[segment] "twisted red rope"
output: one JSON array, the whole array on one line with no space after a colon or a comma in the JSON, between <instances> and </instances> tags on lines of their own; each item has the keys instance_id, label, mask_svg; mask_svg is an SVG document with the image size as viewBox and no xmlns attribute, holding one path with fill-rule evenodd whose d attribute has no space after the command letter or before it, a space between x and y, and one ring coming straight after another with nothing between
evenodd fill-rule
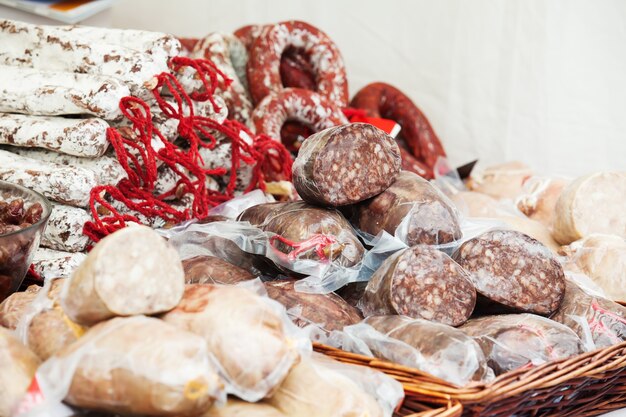
<instances>
[{"instance_id":1,"label":"twisted red rope","mask_svg":"<svg viewBox=\"0 0 626 417\"><path fill-rule=\"evenodd\" d=\"M196 60L185 57L174 57L169 64L173 73L165 72L156 76L157 82L152 92L160 111L169 119L178 120L178 135L185 141L184 148L168 141L153 123L150 107L145 101L135 97L125 97L120 102L121 113L131 122L132 139L113 128L107 129L107 137L127 177L115 185L102 185L92 189L90 197L90 209L93 219L84 226L83 233L95 242L132 222L140 223L139 214L149 218L162 218L165 222L175 224L189 219L206 217L210 208L234 197L239 169L243 163L252 166L252 178L245 191L257 188L265 189L265 181L267 177L279 176L283 179L290 179L292 160L290 154L282 144L263 135L256 136L239 122L228 119L221 123L211 118L195 115L193 101L209 101L216 113L221 109L213 97L221 77L224 86L229 86L232 82L209 60ZM206 169L200 153L201 148L214 149L217 144L215 131L223 135L231 142L231 168L222 167ZM178 176L176 186L162 194L156 196L157 167L164 164ZM186 93L174 73L181 72L186 68L192 68L203 86L199 92ZM224 192L208 190L206 176L230 176ZM177 208L165 200L175 196L179 198L189 194L192 202L190 207ZM166 90L175 103L167 102L161 94ZM99 207L108 213L105 217L99 212ZM119 207L126 207L120 214Z\"/></svg>"},{"instance_id":2,"label":"twisted red rope","mask_svg":"<svg viewBox=\"0 0 626 417\"><path fill-rule=\"evenodd\" d=\"M291 261L295 261L298 255L311 249L314 249L316 254L320 260L324 261L329 260L324 251L327 247L337 242L336 238L334 236L322 234L314 234L309 238L300 242L295 242L279 235L275 235L271 237L269 242L272 247L276 248L274 244L276 240L294 249L288 253L288 259Z\"/></svg>"}]
</instances>

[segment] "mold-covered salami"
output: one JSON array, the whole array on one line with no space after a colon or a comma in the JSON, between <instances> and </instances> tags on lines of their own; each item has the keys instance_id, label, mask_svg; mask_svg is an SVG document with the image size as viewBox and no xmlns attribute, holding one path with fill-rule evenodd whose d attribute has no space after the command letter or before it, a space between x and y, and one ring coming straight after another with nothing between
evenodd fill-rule
<instances>
[{"instance_id":1,"label":"mold-covered salami","mask_svg":"<svg viewBox=\"0 0 626 417\"><path fill-rule=\"evenodd\" d=\"M277 280L275 281L269 281L264 283L266 289L269 297L284 305L288 313L296 325L303 327L313 324L326 331L341 330L345 327L357 323L362 319L357 309L348 304L340 297L333 293L325 294L316 294L297 292L294 286L295 280Z\"/></svg>"},{"instance_id":2,"label":"mold-covered salami","mask_svg":"<svg viewBox=\"0 0 626 417\"><path fill-rule=\"evenodd\" d=\"M354 221L356 227L368 233L375 235L384 230L391 234L399 237L410 246L418 244L443 244L460 239L462 235L457 212L447 197L427 181L412 172L403 171L398 176L395 182L386 190L374 198L365 201L357 206Z\"/></svg>"},{"instance_id":3,"label":"mold-covered salami","mask_svg":"<svg viewBox=\"0 0 626 417\"><path fill-rule=\"evenodd\" d=\"M58 204L53 204L52 210L45 230L42 237L41 246L62 251L75 252L81 252L86 250L89 240L87 236L83 234L83 228L86 223L93 220L87 211L81 208L74 207Z\"/></svg>"},{"instance_id":4,"label":"mold-covered salami","mask_svg":"<svg viewBox=\"0 0 626 417\"><path fill-rule=\"evenodd\" d=\"M454 326L464 323L472 314L476 300L476 292L466 272L445 253L424 245L418 245L398 252L385 260L371 278L359 305L365 316L398 314L437 322Z\"/></svg>"},{"instance_id":5,"label":"mold-covered salami","mask_svg":"<svg viewBox=\"0 0 626 417\"><path fill-rule=\"evenodd\" d=\"M117 79L100 75L63 72L0 65L0 77L3 81L0 91L0 112L50 116L90 114L108 120L114 120L122 116L119 103L122 98L130 95L130 90Z\"/></svg>"},{"instance_id":6,"label":"mold-covered salami","mask_svg":"<svg viewBox=\"0 0 626 417\"><path fill-rule=\"evenodd\" d=\"M74 253L43 248L39 248L35 253L33 262L33 266L36 273L45 279L60 277L69 277L78 266L86 259L86 255L83 253Z\"/></svg>"},{"instance_id":7,"label":"mold-covered salami","mask_svg":"<svg viewBox=\"0 0 626 417\"><path fill-rule=\"evenodd\" d=\"M82 167L65 166L50 162L40 161L20 156L0 149L0 180L18 184L39 192L51 200L61 203L79 207L88 207L91 189L98 185L95 173Z\"/></svg>"},{"instance_id":8,"label":"mold-covered salami","mask_svg":"<svg viewBox=\"0 0 626 417\"><path fill-rule=\"evenodd\" d=\"M293 166L293 183L303 200L316 204L334 206L339 206L357 203L381 193L393 183L400 171L401 165L399 149L394 139L381 130L371 125L362 123L353 123L327 129L310 136L303 144Z\"/></svg>"},{"instance_id":9,"label":"mold-covered salami","mask_svg":"<svg viewBox=\"0 0 626 417\"><path fill-rule=\"evenodd\" d=\"M564 359L583 352L584 348L581 341L573 331L564 325L543 317L530 314L511 314L484 317L470 320L464 325L460 327L462 331L475 339L481 347L488 361L489 366L494 370L497 375L516 369L529 364L538 365L550 361Z\"/></svg>"},{"instance_id":10,"label":"mold-covered salami","mask_svg":"<svg viewBox=\"0 0 626 417\"><path fill-rule=\"evenodd\" d=\"M29 148L33 147L42 148L71 155L90 158L102 156L106 151L109 145L106 135L106 131L109 126L104 120L96 118L77 119L58 117L35 116L16 114L0 114L0 144L4 144Z\"/></svg>"},{"instance_id":11,"label":"mold-covered salami","mask_svg":"<svg viewBox=\"0 0 626 417\"><path fill-rule=\"evenodd\" d=\"M183 267L185 274L185 284L236 284L243 281L254 279L254 275L246 270L214 256L198 256L183 260Z\"/></svg>"},{"instance_id":12,"label":"mold-covered salami","mask_svg":"<svg viewBox=\"0 0 626 417\"><path fill-rule=\"evenodd\" d=\"M348 123L340 108L322 96L312 91L294 88L286 88L279 91L268 94L257 106L252 114L252 118L257 134L265 134L277 140L281 140L281 129L287 121L297 121L311 127L314 133L331 127Z\"/></svg>"},{"instance_id":13,"label":"mold-covered salami","mask_svg":"<svg viewBox=\"0 0 626 417\"><path fill-rule=\"evenodd\" d=\"M536 240L520 232L504 230L493 230L480 235L463 243L455 253L454 258L469 274L479 294L483 296L479 301L486 301L490 308L529 312L547 316L557 310L562 300L565 288L564 272L558 261L549 249Z\"/></svg>"}]
</instances>

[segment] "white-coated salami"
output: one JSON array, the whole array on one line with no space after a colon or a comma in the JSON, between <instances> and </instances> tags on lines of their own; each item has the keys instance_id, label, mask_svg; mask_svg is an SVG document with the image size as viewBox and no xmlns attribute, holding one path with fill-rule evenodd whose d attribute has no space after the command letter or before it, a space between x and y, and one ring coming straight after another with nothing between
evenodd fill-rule
<instances>
[{"instance_id":1,"label":"white-coated salami","mask_svg":"<svg viewBox=\"0 0 626 417\"><path fill-rule=\"evenodd\" d=\"M0 143L20 147L35 148L42 148L66 154L83 157L99 157L105 153L109 145L106 135L106 131L109 126L107 122L98 118L91 118L81 119L0 113Z\"/></svg>"},{"instance_id":2,"label":"white-coated salami","mask_svg":"<svg viewBox=\"0 0 626 417\"><path fill-rule=\"evenodd\" d=\"M68 72L49 71L0 65L0 78L3 82L0 88L0 112L50 116L61 115L90 114L108 120L113 120L121 117L121 111L119 105L121 98L131 95L128 87L115 78L100 75L88 74L76 74Z\"/></svg>"},{"instance_id":3,"label":"white-coated salami","mask_svg":"<svg viewBox=\"0 0 626 417\"><path fill-rule=\"evenodd\" d=\"M46 228L42 237L41 246L53 249L70 252L81 252L86 250L89 240L87 236L83 234L83 228L86 222L91 221L91 217L86 210L79 208L54 203Z\"/></svg>"},{"instance_id":4,"label":"white-coated salami","mask_svg":"<svg viewBox=\"0 0 626 417\"><path fill-rule=\"evenodd\" d=\"M39 248L35 253L33 263L34 271L45 279L51 279L57 277L69 277L76 268L83 262L86 257L85 253L73 253L44 248Z\"/></svg>"},{"instance_id":5,"label":"white-coated salami","mask_svg":"<svg viewBox=\"0 0 626 417\"><path fill-rule=\"evenodd\" d=\"M37 191L53 201L79 207L86 207L89 203L90 191L98 185L96 176L93 171L81 167L65 166L50 162L40 161L20 156L0 149L0 180L15 183Z\"/></svg>"}]
</instances>

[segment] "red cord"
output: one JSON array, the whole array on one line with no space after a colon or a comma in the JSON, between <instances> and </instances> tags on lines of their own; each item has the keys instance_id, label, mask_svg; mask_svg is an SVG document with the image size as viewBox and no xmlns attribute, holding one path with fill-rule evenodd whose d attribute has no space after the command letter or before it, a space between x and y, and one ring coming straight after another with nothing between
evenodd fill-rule
<instances>
[{"instance_id":1,"label":"red cord","mask_svg":"<svg viewBox=\"0 0 626 417\"><path fill-rule=\"evenodd\" d=\"M300 242L294 242L279 235L275 235L270 238L270 245L275 248L274 244L276 240L295 249L288 253L288 259L291 261L295 261L300 254L314 248L315 251L320 260L324 261L329 260L324 252L325 248L337 242L336 238L333 236L322 234L313 234L310 238Z\"/></svg>"}]
</instances>

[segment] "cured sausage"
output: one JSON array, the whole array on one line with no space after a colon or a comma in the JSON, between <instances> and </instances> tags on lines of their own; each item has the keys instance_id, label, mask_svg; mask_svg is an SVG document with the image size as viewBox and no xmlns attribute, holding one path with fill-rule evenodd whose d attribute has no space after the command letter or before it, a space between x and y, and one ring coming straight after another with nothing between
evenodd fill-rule
<instances>
[{"instance_id":1,"label":"cured sausage","mask_svg":"<svg viewBox=\"0 0 626 417\"><path fill-rule=\"evenodd\" d=\"M347 119L343 114L340 109L320 95L311 91L299 89L286 88L277 92L269 93L257 106L252 115L252 119L257 134L265 134L277 140L281 139L281 130L287 121L296 121L310 127L314 133L331 127L348 123ZM300 144L292 144L291 148L297 150Z\"/></svg>"},{"instance_id":2,"label":"cured sausage","mask_svg":"<svg viewBox=\"0 0 626 417\"><path fill-rule=\"evenodd\" d=\"M494 308L548 315L557 310L563 298L565 287L564 271L552 252L538 241L520 232L504 230L494 230L482 234L463 243L454 254L454 258L469 274L478 293L484 297L485 304L495 303Z\"/></svg>"},{"instance_id":3,"label":"cured sausage","mask_svg":"<svg viewBox=\"0 0 626 417\"><path fill-rule=\"evenodd\" d=\"M186 286L183 299L177 307L162 317L165 322L200 335L205 340L210 352L220 365L219 373L229 385L230 392L247 401L254 402L271 395L286 377L290 370L299 360L299 354L287 337L280 314L269 301L245 288L233 286L218 286L207 284L190 284Z\"/></svg>"},{"instance_id":4,"label":"cured sausage","mask_svg":"<svg viewBox=\"0 0 626 417\"><path fill-rule=\"evenodd\" d=\"M167 311L175 307L181 299L184 289L184 273L178 254L156 232L145 226L132 226L117 231L101 240L74 272L71 279L65 287L61 302L63 309L70 318L78 324L91 325L115 316L148 315Z\"/></svg>"},{"instance_id":5,"label":"cured sausage","mask_svg":"<svg viewBox=\"0 0 626 417\"><path fill-rule=\"evenodd\" d=\"M351 107L365 110L370 117L379 117L391 119L400 124L402 129L401 134L414 157L421 161L432 171L438 158L446 156L443 146L426 117L413 102L410 98L396 88L388 84L378 82L370 84L362 88L354 97L351 102Z\"/></svg>"},{"instance_id":6,"label":"cured sausage","mask_svg":"<svg viewBox=\"0 0 626 417\"><path fill-rule=\"evenodd\" d=\"M39 248L35 253L32 265L33 265L35 272L44 279L48 279L58 277L69 277L77 267L86 259L86 255L83 253L72 253L63 251L59 251L45 248Z\"/></svg>"},{"instance_id":7,"label":"cured sausage","mask_svg":"<svg viewBox=\"0 0 626 417\"><path fill-rule=\"evenodd\" d=\"M273 203L261 204L247 209L239 215L238 221L247 221L265 231L276 235L280 238L271 243L280 253L285 254L291 265L300 259L325 260L329 259L336 265L348 267L358 264L361 260L365 251L349 223L339 212L309 205L303 202L291 202L287 203ZM320 248L311 241L319 237L329 238Z\"/></svg>"},{"instance_id":8,"label":"cured sausage","mask_svg":"<svg viewBox=\"0 0 626 417\"><path fill-rule=\"evenodd\" d=\"M511 314L484 317L471 320L459 328L465 333L474 338L481 347L488 361L489 366L494 370L497 375L531 364L535 366L546 362L563 359L585 352L581 341L575 333L567 327L544 317L528 314Z\"/></svg>"},{"instance_id":9,"label":"cured sausage","mask_svg":"<svg viewBox=\"0 0 626 417\"><path fill-rule=\"evenodd\" d=\"M534 173L531 168L519 161L514 161L492 166L487 168L480 173L472 176L467 183L470 190L489 195L496 199L506 199L515 200L524 192L523 189L524 184Z\"/></svg>"},{"instance_id":10,"label":"cured sausage","mask_svg":"<svg viewBox=\"0 0 626 417\"><path fill-rule=\"evenodd\" d=\"M356 207L353 222L357 228L370 234L375 235L384 230L391 234L399 237L408 245L424 244L435 245L448 243L460 239L462 235L457 212L447 197L427 181L414 173L403 171L398 176L395 182L386 190L377 196L361 203Z\"/></svg>"},{"instance_id":11,"label":"cured sausage","mask_svg":"<svg viewBox=\"0 0 626 417\"><path fill-rule=\"evenodd\" d=\"M303 144L293 166L293 183L302 199L313 204L332 206L340 206L357 203L377 195L389 187L396 179L400 171L401 163L399 149L395 141L383 131L371 125L362 123L353 123L327 129L310 136Z\"/></svg>"},{"instance_id":12,"label":"cured sausage","mask_svg":"<svg viewBox=\"0 0 626 417\"><path fill-rule=\"evenodd\" d=\"M244 44L245 48L249 51L253 44L256 39L261 33L268 25L246 25L235 30L233 34Z\"/></svg>"},{"instance_id":13,"label":"cured sausage","mask_svg":"<svg viewBox=\"0 0 626 417\"><path fill-rule=\"evenodd\" d=\"M365 316L398 314L437 322L454 326L464 323L472 314L476 301L476 292L466 272L446 254L436 249L423 245L418 245L400 251L385 260L371 278L360 302L360 306Z\"/></svg>"},{"instance_id":14,"label":"cured sausage","mask_svg":"<svg viewBox=\"0 0 626 417\"><path fill-rule=\"evenodd\" d=\"M104 120L96 118L78 119L73 119L58 117L35 116L15 114L0 114L0 144L4 144L22 147L37 147L76 156L92 158L102 156L108 148L109 144L106 135L106 131L109 126Z\"/></svg>"},{"instance_id":15,"label":"cured sausage","mask_svg":"<svg viewBox=\"0 0 626 417\"><path fill-rule=\"evenodd\" d=\"M316 75L316 91L340 108L346 107L348 102L348 86L343 59L337 47L328 36L316 28L304 22L298 21L289 21L276 24L264 29L254 42L251 48L247 71L251 95L254 103L258 103L267 95L283 88L280 71L281 58L284 51L291 47L296 47L309 56Z\"/></svg>"},{"instance_id":16,"label":"cured sausage","mask_svg":"<svg viewBox=\"0 0 626 417\"><path fill-rule=\"evenodd\" d=\"M84 168L78 167L63 166L55 163L40 161L20 156L0 149L0 180L15 183L37 191L53 201L79 207L88 207L91 189L98 185L94 172Z\"/></svg>"},{"instance_id":17,"label":"cured sausage","mask_svg":"<svg viewBox=\"0 0 626 417\"><path fill-rule=\"evenodd\" d=\"M556 241L562 244L567 244L587 236L593 233L611 234L626 238L626 219L623 209L626 204L626 172L598 172L577 179L563 190L556 204L556 213L553 233Z\"/></svg>"},{"instance_id":18,"label":"cured sausage","mask_svg":"<svg viewBox=\"0 0 626 417\"><path fill-rule=\"evenodd\" d=\"M408 149L403 146L399 145L399 148L402 161L402 169L406 171L412 172L426 179L430 179L434 178L433 170L427 166L422 162L413 156Z\"/></svg>"},{"instance_id":19,"label":"cured sausage","mask_svg":"<svg viewBox=\"0 0 626 417\"><path fill-rule=\"evenodd\" d=\"M122 98L130 95L129 89L117 79L100 75L38 70L34 69L0 65L0 77L3 81L0 91L0 112L48 116L89 114L108 120L115 120L122 116L119 104Z\"/></svg>"},{"instance_id":20,"label":"cured sausage","mask_svg":"<svg viewBox=\"0 0 626 417\"><path fill-rule=\"evenodd\" d=\"M526 193L519 197L517 203L518 209L528 217L541 223L546 227L551 229L553 227L556 210L556 204L562 191L571 182L563 178L547 178L533 177L523 183Z\"/></svg>"},{"instance_id":21,"label":"cured sausage","mask_svg":"<svg viewBox=\"0 0 626 417\"><path fill-rule=\"evenodd\" d=\"M182 262L185 275L185 284L223 284L230 285L256 278L251 273L244 269L230 263L226 261L213 256L197 256L192 258L187 259Z\"/></svg>"},{"instance_id":22,"label":"cured sausage","mask_svg":"<svg viewBox=\"0 0 626 417\"><path fill-rule=\"evenodd\" d=\"M88 237L83 234L83 228L86 223L92 220L87 211L81 208L74 207L58 204L53 204L51 213L45 230L42 236L41 245L48 248L62 251L73 252L82 252L86 250L89 243Z\"/></svg>"},{"instance_id":23,"label":"cured sausage","mask_svg":"<svg viewBox=\"0 0 626 417\"><path fill-rule=\"evenodd\" d=\"M0 386L2 386L2 395L0 395L0 416L11 416L16 407L25 395L40 364L40 361L35 354L26 347L21 344L11 331L0 327Z\"/></svg>"},{"instance_id":24,"label":"cured sausage","mask_svg":"<svg viewBox=\"0 0 626 417\"><path fill-rule=\"evenodd\" d=\"M328 332L335 330L342 330L346 326L358 323L361 319L361 316L357 309L348 304L340 297L333 293L325 294L316 294L297 292L294 286L295 280L278 280L274 281L269 281L264 283L266 289L269 297L277 301L285 307L290 318L300 327L305 327L309 325L314 325Z\"/></svg>"}]
</instances>

